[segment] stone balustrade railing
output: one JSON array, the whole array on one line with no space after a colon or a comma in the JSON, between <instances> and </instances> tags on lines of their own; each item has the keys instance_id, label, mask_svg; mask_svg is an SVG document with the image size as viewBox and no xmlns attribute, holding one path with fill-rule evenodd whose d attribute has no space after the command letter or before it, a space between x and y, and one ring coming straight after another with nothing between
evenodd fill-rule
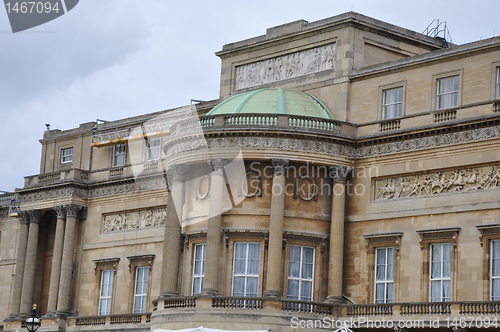
<instances>
[{"instance_id":1,"label":"stone balustrade railing","mask_svg":"<svg viewBox=\"0 0 500 332\"><path fill-rule=\"evenodd\" d=\"M224 115L205 116L198 118L193 118L179 121L170 127L170 135L175 136L198 133L215 130L248 129L262 129L296 131L301 131L322 134L341 134L349 136L353 133L352 125L335 120L323 119L305 116L268 114L222 114Z\"/></svg>"},{"instance_id":2,"label":"stone balustrade railing","mask_svg":"<svg viewBox=\"0 0 500 332\"><path fill-rule=\"evenodd\" d=\"M77 169L71 169L55 172L47 173L30 176L25 177L25 183L24 187L30 187L50 184L55 183L59 183L71 181L82 182L87 182L90 178L90 172L85 170Z\"/></svg>"}]
</instances>

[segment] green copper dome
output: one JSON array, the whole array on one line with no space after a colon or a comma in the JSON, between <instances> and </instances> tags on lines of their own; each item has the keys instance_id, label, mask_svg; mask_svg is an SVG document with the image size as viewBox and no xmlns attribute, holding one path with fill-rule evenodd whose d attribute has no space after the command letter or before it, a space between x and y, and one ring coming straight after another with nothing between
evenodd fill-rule
<instances>
[{"instance_id":1,"label":"green copper dome","mask_svg":"<svg viewBox=\"0 0 500 332\"><path fill-rule=\"evenodd\" d=\"M246 92L232 97L222 102L211 110L207 115L232 114L244 113L247 114L284 114L305 116L328 119L335 119L328 108L317 98L313 95L298 91L279 89L262 89L254 91Z\"/></svg>"}]
</instances>

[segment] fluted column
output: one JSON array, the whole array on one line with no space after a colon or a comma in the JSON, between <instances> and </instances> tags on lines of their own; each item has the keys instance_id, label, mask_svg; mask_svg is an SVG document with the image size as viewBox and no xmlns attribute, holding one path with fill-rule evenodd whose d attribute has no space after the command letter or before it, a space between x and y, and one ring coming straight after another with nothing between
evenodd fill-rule
<instances>
[{"instance_id":1,"label":"fluted column","mask_svg":"<svg viewBox=\"0 0 500 332\"><path fill-rule=\"evenodd\" d=\"M39 227L40 219L42 212L38 210L28 210L29 222L29 228L27 244L25 265L24 272L21 296L20 315L27 316L31 313L33 301L33 293L35 280L36 260L38 245Z\"/></svg>"},{"instance_id":2,"label":"fluted column","mask_svg":"<svg viewBox=\"0 0 500 332\"><path fill-rule=\"evenodd\" d=\"M167 206L167 219L165 223L165 227L163 253L162 293L159 299L178 295L177 287L178 283L179 265L180 251L182 211L184 198L184 186L183 181L188 167L180 165L174 165L168 168L172 176L171 187L167 194L168 195Z\"/></svg>"},{"instance_id":3,"label":"fluted column","mask_svg":"<svg viewBox=\"0 0 500 332\"><path fill-rule=\"evenodd\" d=\"M14 317L18 315L20 311L21 296L23 281L27 248L29 227L29 217L27 211L22 211L19 213L20 217L19 238L17 248L17 253L15 274L14 278L12 298L10 304L9 312L11 317Z\"/></svg>"},{"instance_id":4,"label":"fluted column","mask_svg":"<svg viewBox=\"0 0 500 332\"><path fill-rule=\"evenodd\" d=\"M211 295L218 293L218 284L219 262L222 228L221 230L222 216L222 203L223 191L225 183L224 176L224 167L227 163L227 160L223 159L212 159L207 161L212 170L210 191L209 214L206 250L207 250L204 280L204 286L202 290L202 294Z\"/></svg>"},{"instance_id":5,"label":"fluted column","mask_svg":"<svg viewBox=\"0 0 500 332\"><path fill-rule=\"evenodd\" d=\"M272 159L273 174L273 178L271 194L271 205L269 231L268 256L266 282L266 289L263 296L279 298L282 296L282 287L281 283L283 276L283 222L284 218L285 186L286 175L289 163L288 160L276 159Z\"/></svg>"},{"instance_id":6,"label":"fluted column","mask_svg":"<svg viewBox=\"0 0 500 332\"><path fill-rule=\"evenodd\" d=\"M351 171L351 167L342 165L330 166L330 175L333 179L332 194L332 206L331 217L330 236L329 257L328 280L328 295L326 300L332 302L343 301L342 292L343 268L344 229L345 209L346 181L347 177Z\"/></svg>"},{"instance_id":7,"label":"fluted column","mask_svg":"<svg viewBox=\"0 0 500 332\"><path fill-rule=\"evenodd\" d=\"M70 306L71 284L73 268L73 261L75 241L77 221L77 216L82 207L75 205L66 205L66 224L65 228L63 250L61 263L60 279L57 306L57 314L64 315L69 313Z\"/></svg>"},{"instance_id":8,"label":"fluted column","mask_svg":"<svg viewBox=\"0 0 500 332\"><path fill-rule=\"evenodd\" d=\"M59 288L61 269L62 258L64 238L65 225L66 221L66 208L63 206L55 206L54 209L56 213L57 218L56 225L55 240L54 244L52 264L50 281L49 290L48 301L47 314L50 315L55 313L57 306L57 300Z\"/></svg>"}]
</instances>

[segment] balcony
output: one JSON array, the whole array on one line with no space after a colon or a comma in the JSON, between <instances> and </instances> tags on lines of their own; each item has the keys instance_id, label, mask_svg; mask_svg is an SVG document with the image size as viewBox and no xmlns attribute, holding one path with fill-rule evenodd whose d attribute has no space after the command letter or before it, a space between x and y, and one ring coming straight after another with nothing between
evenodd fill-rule
<instances>
[{"instance_id":1,"label":"balcony","mask_svg":"<svg viewBox=\"0 0 500 332\"><path fill-rule=\"evenodd\" d=\"M289 326L305 321L316 321L320 324L325 324L328 320L332 324L342 324L347 323L349 327L367 328L378 327L373 324L391 324L395 327L431 328L474 327L499 327L500 302L436 302L414 303L366 304L338 304L322 302L297 301L293 300L247 297L199 297L190 297L170 298L157 302L152 315L152 327L167 326L166 323L182 326L194 320L205 326L223 321L230 328L240 328L253 329L251 324L268 324L272 330L274 325ZM322 326L322 328L332 328L336 326ZM192 319L198 315L198 319Z\"/></svg>"}]
</instances>

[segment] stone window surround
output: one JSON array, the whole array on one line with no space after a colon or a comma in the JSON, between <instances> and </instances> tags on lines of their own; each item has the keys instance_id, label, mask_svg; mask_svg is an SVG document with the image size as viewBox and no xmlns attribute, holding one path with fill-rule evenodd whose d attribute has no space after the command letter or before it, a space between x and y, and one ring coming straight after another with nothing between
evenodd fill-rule
<instances>
[{"instance_id":1,"label":"stone window surround","mask_svg":"<svg viewBox=\"0 0 500 332\"><path fill-rule=\"evenodd\" d=\"M384 93L385 91L397 88L401 88L403 89L402 104L402 113L400 117L406 116L405 115L405 110L406 82L408 81L404 80L406 81L401 81L386 85L380 86L379 87L378 95L379 101L377 104L377 118L381 120L390 120L394 118L385 119L383 115L384 111L383 107L384 105Z\"/></svg>"},{"instance_id":2,"label":"stone window surround","mask_svg":"<svg viewBox=\"0 0 500 332\"><path fill-rule=\"evenodd\" d=\"M476 228L480 231L479 242L483 250L483 261L482 265L483 269L482 275L483 287L483 301L490 301L491 297L490 291L491 289L490 268L491 250L491 240L500 240L500 224L488 224L486 225L477 225Z\"/></svg>"},{"instance_id":3,"label":"stone window surround","mask_svg":"<svg viewBox=\"0 0 500 332\"><path fill-rule=\"evenodd\" d=\"M112 288L111 297L110 314L113 314L114 305L116 290L116 277L115 279L116 271L116 267L121 259L117 257L112 258L96 259L93 261L95 265L94 269L95 275L95 282L96 288L94 303L94 305L97 315L99 310L100 296L101 283L102 271L105 270L114 270L113 279L113 284Z\"/></svg>"},{"instance_id":4,"label":"stone window surround","mask_svg":"<svg viewBox=\"0 0 500 332\"><path fill-rule=\"evenodd\" d=\"M283 298L287 298L288 290L288 278L289 264L290 246L297 246L314 248L314 257L313 278L312 301L319 301L323 300L321 295L322 281L321 277L326 273L329 273L327 268L324 272L322 262L324 261L323 256L327 243L327 239L324 237L312 237L309 235L301 234L297 234L289 232L284 232L283 240L284 244L284 256L282 288Z\"/></svg>"},{"instance_id":5,"label":"stone window surround","mask_svg":"<svg viewBox=\"0 0 500 332\"><path fill-rule=\"evenodd\" d=\"M74 148L71 146L67 147L61 147L60 150L60 163L61 165L66 164L71 164L73 161L74 152ZM67 151L68 151L71 150L71 154L65 155L63 154ZM64 161L63 162L64 158L68 158L71 157L70 160Z\"/></svg>"},{"instance_id":6,"label":"stone window surround","mask_svg":"<svg viewBox=\"0 0 500 332\"><path fill-rule=\"evenodd\" d=\"M384 233L367 234L363 235L366 241L367 264L368 280L366 293L368 294L367 303L375 303L375 256L376 248L381 248L394 247L394 274L393 301L397 304L399 296L399 278L400 250L401 240L404 233L402 232L388 232Z\"/></svg>"},{"instance_id":7,"label":"stone window surround","mask_svg":"<svg viewBox=\"0 0 500 332\"><path fill-rule=\"evenodd\" d=\"M451 227L449 228L442 228L419 230L415 231L420 235L420 248L422 252L422 268L421 291L421 302L428 302L430 295L430 254L431 256L430 248L431 244L444 243L451 243L451 266L450 301L456 301L458 256L457 245L457 240L461 227Z\"/></svg>"},{"instance_id":8,"label":"stone window surround","mask_svg":"<svg viewBox=\"0 0 500 332\"><path fill-rule=\"evenodd\" d=\"M146 254L144 255L128 256L126 257L129 261L128 267L130 275L130 297L129 306L130 304L129 312L132 313L134 308L133 307L134 303L135 289L136 271L138 267L149 267L148 280L147 294L146 307L146 313L150 308L150 293L152 280L152 265L154 260L156 256L155 254Z\"/></svg>"},{"instance_id":9,"label":"stone window surround","mask_svg":"<svg viewBox=\"0 0 500 332\"><path fill-rule=\"evenodd\" d=\"M432 75L432 90L430 110L440 111L442 110L451 109L461 106L461 99L463 87L462 76L463 78L463 69L458 69L460 70L456 70L438 74ZM437 103L438 99L437 94L438 96L438 88L439 80L452 77L454 76L458 76L459 84L458 96L457 105L449 108L443 108L439 109Z\"/></svg>"},{"instance_id":10,"label":"stone window surround","mask_svg":"<svg viewBox=\"0 0 500 332\"><path fill-rule=\"evenodd\" d=\"M195 246L199 244L207 244L207 236L206 231L201 233L183 234L184 247L181 243L181 250L184 250L186 252L184 254L189 256L189 263L190 261L189 270L189 282L186 282L185 285L181 286L184 290L184 294L192 294L193 288L194 259L195 251ZM229 235L225 234L225 241L228 246L228 236ZM187 251L191 251L188 253Z\"/></svg>"}]
</instances>

